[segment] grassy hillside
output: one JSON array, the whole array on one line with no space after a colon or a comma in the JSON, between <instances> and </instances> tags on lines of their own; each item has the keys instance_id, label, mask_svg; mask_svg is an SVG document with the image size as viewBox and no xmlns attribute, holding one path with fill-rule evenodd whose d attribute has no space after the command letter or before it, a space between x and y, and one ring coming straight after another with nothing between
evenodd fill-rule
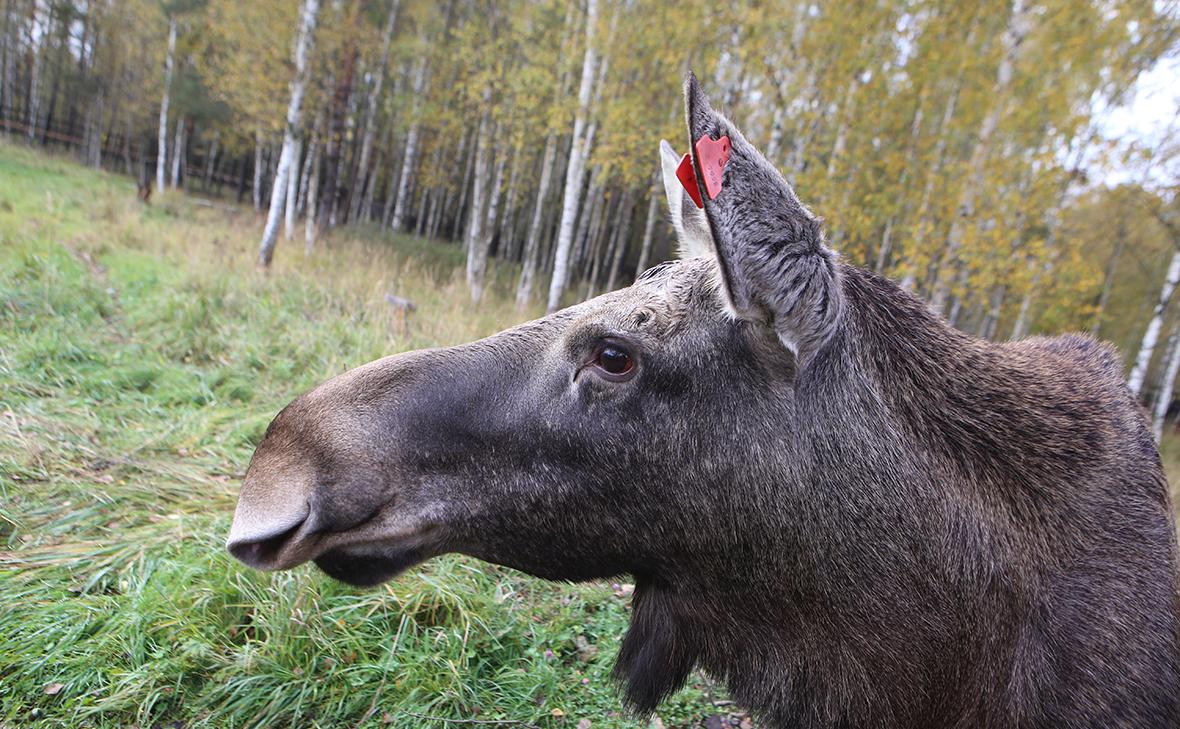
<instances>
[{"instance_id":1,"label":"grassy hillside","mask_svg":"<svg viewBox=\"0 0 1180 729\"><path fill-rule=\"evenodd\" d=\"M518 318L508 302L509 274L478 311L468 303L456 247L385 236L337 236L309 258L298 243L281 243L274 272L265 277L252 268L259 223L255 216L172 194L141 206L129 181L0 144L0 597L0 726L443 726L443 718L475 719L499 726L640 726L624 715L608 672L628 615L626 592L606 585L557 586L460 557L438 559L382 588L360 592L334 583L308 566L273 576L246 571L222 549L240 477L269 419L293 396L332 374L390 352L465 341L497 330ZM661 711L665 723L694 725L716 712L712 688L698 679ZM405 323L382 301L387 292L409 297L420 309Z\"/></svg>"}]
</instances>

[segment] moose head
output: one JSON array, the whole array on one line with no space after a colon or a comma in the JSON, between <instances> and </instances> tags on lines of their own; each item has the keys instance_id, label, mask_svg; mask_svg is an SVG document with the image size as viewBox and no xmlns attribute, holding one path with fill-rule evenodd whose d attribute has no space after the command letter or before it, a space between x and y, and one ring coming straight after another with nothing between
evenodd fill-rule
<instances>
[{"instance_id":1,"label":"moose head","mask_svg":"<svg viewBox=\"0 0 1180 729\"><path fill-rule=\"evenodd\" d=\"M1179 699L1175 553L1157 457L1109 349L1079 337L997 346L958 334L911 296L879 276L842 264L824 243L819 220L731 123L711 109L691 74L685 86L689 142L728 139L728 159L707 171L694 145L691 170L703 207L698 209L674 178L677 159L666 144L663 155L670 210L686 256L645 272L633 285L467 345L389 356L333 378L292 402L273 420L246 473L228 542L230 553L256 569L286 569L311 560L332 578L372 586L438 554L456 551L552 580L586 580L630 573L636 581L633 616L615 667L631 705L648 713L698 665L727 682L737 698L783 726L1006 726L1069 715L1063 686L1090 698L1085 716L1101 716L1110 696L1135 693L1146 717L1174 719ZM1090 672L1060 674L1055 649L1092 630L1100 634ZM1120 569L1116 589L1062 577L1048 567L1061 564ZM1085 605L1054 597L1066 587L1087 588ZM1085 661L1081 646L1067 660Z\"/></svg>"}]
</instances>

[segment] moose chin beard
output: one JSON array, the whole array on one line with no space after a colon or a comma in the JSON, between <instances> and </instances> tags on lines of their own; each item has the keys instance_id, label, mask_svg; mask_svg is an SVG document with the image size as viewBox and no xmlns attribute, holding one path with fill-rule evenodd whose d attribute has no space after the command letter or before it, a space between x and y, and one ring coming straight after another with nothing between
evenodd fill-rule
<instances>
[{"instance_id":1,"label":"moose chin beard","mask_svg":"<svg viewBox=\"0 0 1180 729\"><path fill-rule=\"evenodd\" d=\"M314 559L315 564L330 577L350 585L361 587L371 587L392 579L414 566L429 559L433 554L420 548L371 547L362 551L345 548L334 549L320 555Z\"/></svg>"}]
</instances>

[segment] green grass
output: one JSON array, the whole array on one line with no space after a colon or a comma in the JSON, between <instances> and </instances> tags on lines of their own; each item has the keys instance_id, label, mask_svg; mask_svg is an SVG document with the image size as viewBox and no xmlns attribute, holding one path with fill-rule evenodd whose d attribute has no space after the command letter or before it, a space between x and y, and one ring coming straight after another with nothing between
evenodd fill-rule
<instances>
[{"instance_id":1,"label":"green grass","mask_svg":"<svg viewBox=\"0 0 1180 729\"><path fill-rule=\"evenodd\" d=\"M331 375L390 352L468 341L516 321L510 302L512 271L499 271L486 304L472 308L463 287L457 247L368 232L333 236L308 258L299 242L281 243L272 273L256 273L252 258L261 222L250 212L210 208L175 193L140 206L129 181L0 143L0 712L1 726L442 726L441 717L506 721L499 726L641 726L623 714L609 671L628 618L628 601L604 585L555 585L454 555L435 560L379 589L361 592L335 583L308 566L280 574L259 574L234 563L222 549L240 477L271 416L293 396ZM698 678L660 711L667 725L694 725L713 712L713 686ZM420 308L406 323L382 301L386 291L409 297ZM578 649L588 643L600 648L593 657Z\"/></svg>"}]
</instances>

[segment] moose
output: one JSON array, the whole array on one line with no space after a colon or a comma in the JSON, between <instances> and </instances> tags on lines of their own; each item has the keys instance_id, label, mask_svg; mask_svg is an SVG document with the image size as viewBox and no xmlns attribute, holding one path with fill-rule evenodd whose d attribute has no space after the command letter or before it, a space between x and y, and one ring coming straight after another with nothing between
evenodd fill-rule
<instances>
[{"instance_id":1,"label":"moose","mask_svg":"<svg viewBox=\"0 0 1180 729\"><path fill-rule=\"evenodd\" d=\"M645 272L632 285L470 344L389 356L337 376L294 400L273 419L246 472L227 544L232 555L256 569L287 569L311 560L333 578L358 586L378 584L438 554L458 552L551 580L580 581L630 574L636 583L630 624L614 669L628 704L641 715L650 713L700 667L770 726L782 727L1180 727L1180 609L1175 528L1164 472L1144 415L1123 382L1114 350L1080 334L993 344L956 331L917 298L883 277L841 261L825 243L819 218L801 203L785 179L706 99L691 73L684 86L691 160L679 180L665 146L666 190L684 255Z\"/></svg>"}]
</instances>

